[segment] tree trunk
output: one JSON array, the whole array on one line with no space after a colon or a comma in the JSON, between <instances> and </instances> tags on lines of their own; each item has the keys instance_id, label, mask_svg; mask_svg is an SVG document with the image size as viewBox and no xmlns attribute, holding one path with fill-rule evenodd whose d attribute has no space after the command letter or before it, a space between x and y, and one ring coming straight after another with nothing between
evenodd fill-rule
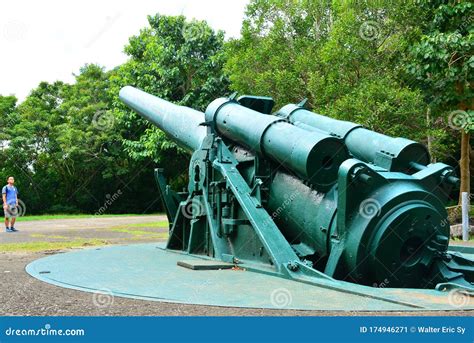
<instances>
[{"instance_id":1,"label":"tree trunk","mask_svg":"<svg viewBox=\"0 0 474 343\"><path fill-rule=\"evenodd\" d=\"M470 133L461 128L461 148L460 146L461 154L459 163L460 171L460 190L459 194L458 205L462 205L462 193L466 192L470 195ZM458 110L466 111L473 107L474 103L474 100L471 100L467 105L462 101L459 105ZM457 82L456 87L458 94L464 94L463 90L464 88L462 83ZM468 199L470 199L469 195Z\"/></svg>"},{"instance_id":2,"label":"tree trunk","mask_svg":"<svg viewBox=\"0 0 474 343\"><path fill-rule=\"evenodd\" d=\"M430 155L431 161L431 163L435 163L436 162L436 158L433 157L432 150L432 137L430 133L431 123L431 108L432 107L428 106L426 111L426 115L427 135L427 145L428 151Z\"/></svg>"},{"instance_id":3,"label":"tree trunk","mask_svg":"<svg viewBox=\"0 0 474 343\"><path fill-rule=\"evenodd\" d=\"M460 167L461 181L459 199L458 204L461 205L461 198L462 192L468 192L470 195L470 143L469 141L470 137L470 133L466 132L465 130L461 130L461 157L459 163Z\"/></svg>"}]
</instances>

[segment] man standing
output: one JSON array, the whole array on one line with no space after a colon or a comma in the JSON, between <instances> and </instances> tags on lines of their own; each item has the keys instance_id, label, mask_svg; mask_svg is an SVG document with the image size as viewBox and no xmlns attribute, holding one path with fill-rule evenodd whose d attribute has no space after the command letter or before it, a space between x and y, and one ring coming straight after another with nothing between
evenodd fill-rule
<instances>
[{"instance_id":1,"label":"man standing","mask_svg":"<svg viewBox=\"0 0 474 343\"><path fill-rule=\"evenodd\" d=\"M11 176L7 178L7 185L3 187L2 192L3 204L5 219L6 232L13 232L18 231L14 226L18 212L18 191L14 184L14 177ZM9 223L11 219L11 224Z\"/></svg>"}]
</instances>

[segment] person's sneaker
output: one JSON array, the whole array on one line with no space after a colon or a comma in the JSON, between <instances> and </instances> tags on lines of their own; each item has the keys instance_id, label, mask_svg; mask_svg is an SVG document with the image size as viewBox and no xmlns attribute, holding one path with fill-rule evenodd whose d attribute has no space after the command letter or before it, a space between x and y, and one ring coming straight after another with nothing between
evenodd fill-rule
<instances>
[{"instance_id":1,"label":"person's sneaker","mask_svg":"<svg viewBox=\"0 0 474 343\"><path fill-rule=\"evenodd\" d=\"M16 228L12 227L9 229L13 232L17 232L20 230L14 229Z\"/></svg>"},{"instance_id":2,"label":"person's sneaker","mask_svg":"<svg viewBox=\"0 0 474 343\"><path fill-rule=\"evenodd\" d=\"M6 232L14 232L12 229L8 228L6 228Z\"/></svg>"}]
</instances>

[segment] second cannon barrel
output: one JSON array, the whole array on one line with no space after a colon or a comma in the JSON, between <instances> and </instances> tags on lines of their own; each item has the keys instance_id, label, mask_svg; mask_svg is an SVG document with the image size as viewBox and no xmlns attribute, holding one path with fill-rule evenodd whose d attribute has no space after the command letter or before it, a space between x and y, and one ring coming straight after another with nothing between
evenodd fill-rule
<instances>
[{"instance_id":1,"label":"second cannon barrel","mask_svg":"<svg viewBox=\"0 0 474 343\"><path fill-rule=\"evenodd\" d=\"M350 153L356 158L366 162L375 164L383 168L393 171L405 172L411 168L413 162L419 165L426 165L430 163L430 156L426 147L419 143L404 138L396 137L392 137L366 129L360 125L347 121L338 120L312 112L298 105L292 104L288 104L282 108L276 113L277 117L287 120L296 126L310 131L323 132L343 139Z\"/></svg>"},{"instance_id":2,"label":"second cannon barrel","mask_svg":"<svg viewBox=\"0 0 474 343\"><path fill-rule=\"evenodd\" d=\"M210 123L219 134L249 149L265 156L280 164L317 188L323 189L336 183L338 169L341 163L349 157L348 151L341 139L329 135L322 132L311 132L295 126L278 117L264 114L243 106L238 101L226 98L219 98L212 102L205 111L206 122Z\"/></svg>"}]
</instances>

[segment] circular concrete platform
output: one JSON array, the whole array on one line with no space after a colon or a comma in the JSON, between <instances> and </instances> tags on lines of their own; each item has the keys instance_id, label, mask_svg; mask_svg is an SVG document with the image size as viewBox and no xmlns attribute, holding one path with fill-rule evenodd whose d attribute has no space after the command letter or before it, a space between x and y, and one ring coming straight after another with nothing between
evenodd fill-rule
<instances>
[{"instance_id":1,"label":"circular concrete platform","mask_svg":"<svg viewBox=\"0 0 474 343\"><path fill-rule=\"evenodd\" d=\"M242 270L229 269L223 270L192 270L178 266L177 261L199 259L191 256L167 251L161 246L156 243L86 249L74 252L52 255L35 261L26 266L26 271L35 278L58 286L101 294L148 300L191 304L236 307L279 309L349 311L407 311L432 309L439 310L464 310L473 308L472 299L461 306L454 304L447 294L424 290L420 291L414 290L380 289L381 297L398 295L407 300L405 304L378 299L288 280L273 276Z\"/></svg>"}]
</instances>

